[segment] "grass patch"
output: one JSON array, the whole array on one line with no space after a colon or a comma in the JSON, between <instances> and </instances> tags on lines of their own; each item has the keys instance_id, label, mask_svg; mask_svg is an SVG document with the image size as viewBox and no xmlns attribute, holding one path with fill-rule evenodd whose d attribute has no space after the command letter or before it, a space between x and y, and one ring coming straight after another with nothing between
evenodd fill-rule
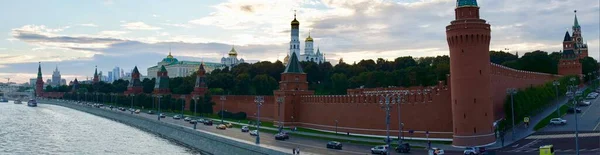
<instances>
[{"instance_id":1,"label":"grass patch","mask_svg":"<svg viewBox=\"0 0 600 155\"><path fill-rule=\"evenodd\" d=\"M539 122L534 126L534 130L537 131L545 127L549 124L551 119L553 118L557 118L556 115L557 111L555 110L554 112L547 116ZM559 109L560 111L560 115L561 113L563 117L565 115L569 107L569 106L567 105L571 103L569 103L562 105Z\"/></svg>"}]
</instances>

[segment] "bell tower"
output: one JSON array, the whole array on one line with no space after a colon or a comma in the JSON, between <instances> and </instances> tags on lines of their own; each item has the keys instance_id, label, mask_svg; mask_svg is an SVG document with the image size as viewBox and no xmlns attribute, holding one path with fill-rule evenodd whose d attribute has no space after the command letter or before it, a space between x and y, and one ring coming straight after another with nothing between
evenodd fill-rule
<instances>
[{"instance_id":1,"label":"bell tower","mask_svg":"<svg viewBox=\"0 0 600 155\"><path fill-rule=\"evenodd\" d=\"M450 70L452 117L453 125L453 146L460 147L466 147L492 145L496 141L494 133L493 122L493 106L491 97L490 66L489 48L490 44L491 32L490 26L485 20L480 19L479 8L476 0L457 0L457 5L455 9L455 19L446 28L447 40L450 52Z\"/></svg>"}]
</instances>

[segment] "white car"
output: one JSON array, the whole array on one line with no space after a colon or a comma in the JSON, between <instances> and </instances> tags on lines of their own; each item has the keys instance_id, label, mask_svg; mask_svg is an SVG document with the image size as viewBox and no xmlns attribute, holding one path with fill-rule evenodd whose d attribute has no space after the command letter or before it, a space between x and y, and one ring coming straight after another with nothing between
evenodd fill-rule
<instances>
[{"instance_id":1,"label":"white car","mask_svg":"<svg viewBox=\"0 0 600 155\"><path fill-rule=\"evenodd\" d=\"M185 116L184 121L191 121L192 119L190 117L186 117Z\"/></svg>"},{"instance_id":2,"label":"white car","mask_svg":"<svg viewBox=\"0 0 600 155\"><path fill-rule=\"evenodd\" d=\"M591 105L591 102L588 100L586 100L581 102L577 105L582 106L587 106Z\"/></svg>"},{"instance_id":3,"label":"white car","mask_svg":"<svg viewBox=\"0 0 600 155\"><path fill-rule=\"evenodd\" d=\"M371 153L374 154L387 154L388 148L388 146L386 145L378 145L380 146L376 146L372 148L371 149Z\"/></svg>"},{"instance_id":4,"label":"white car","mask_svg":"<svg viewBox=\"0 0 600 155\"><path fill-rule=\"evenodd\" d=\"M553 118L550 120L550 124L555 125L563 125L567 123L567 120L565 120L561 118Z\"/></svg>"},{"instance_id":5,"label":"white car","mask_svg":"<svg viewBox=\"0 0 600 155\"><path fill-rule=\"evenodd\" d=\"M464 155L478 155L480 151L479 152L479 148L473 147L466 147L464 151L463 152Z\"/></svg>"},{"instance_id":6,"label":"white car","mask_svg":"<svg viewBox=\"0 0 600 155\"><path fill-rule=\"evenodd\" d=\"M444 155L445 154L443 149L436 148L432 148L430 151L435 155Z\"/></svg>"},{"instance_id":7,"label":"white car","mask_svg":"<svg viewBox=\"0 0 600 155\"><path fill-rule=\"evenodd\" d=\"M176 120L181 119L182 116L178 115L175 115L174 117L173 115L173 119L178 119Z\"/></svg>"},{"instance_id":8,"label":"white car","mask_svg":"<svg viewBox=\"0 0 600 155\"><path fill-rule=\"evenodd\" d=\"M248 133L252 136L257 136L258 135L258 131L256 130L252 130Z\"/></svg>"}]
</instances>

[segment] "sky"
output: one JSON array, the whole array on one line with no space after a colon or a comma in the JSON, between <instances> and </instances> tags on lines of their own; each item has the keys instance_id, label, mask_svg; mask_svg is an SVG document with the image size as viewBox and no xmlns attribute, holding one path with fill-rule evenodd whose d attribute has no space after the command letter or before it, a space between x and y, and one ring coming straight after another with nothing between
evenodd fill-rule
<instances>
[{"instance_id":1,"label":"sky","mask_svg":"<svg viewBox=\"0 0 600 155\"><path fill-rule=\"evenodd\" d=\"M54 69L58 67L63 77L69 81L75 78L82 79L93 76L95 66L105 74L117 65L127 72L137 65L145 76L147 68L155 65L171 51L173 56L180 60L217 62L234 46L241 58L252 61L271 61L282 60L289 51L290 27L295 9L300 25L301 48L309 32L329 62L336 64L341 57L347 63L357 62L361 60L382 58L391 60L403 56L423 57L427 56L448 55L448 46L445 40L445 28L454 18L455 0L221 0L126 0L91 0L87 1L69 0L6 0L0 2L0 81L10 77L11 82L25 83L36 76L38 62L42 63L43 79L49 79ZM589 55L597 59L599 55L600 12L599 1L586 0L478 0L482 18L488 21L492 26L491 50L502 50L508 48L509 52L522 54L536 50L560 51L564 34L573 26L575 9L582 29L582 34L589 47Z\"/></svg>"}]
</instances>

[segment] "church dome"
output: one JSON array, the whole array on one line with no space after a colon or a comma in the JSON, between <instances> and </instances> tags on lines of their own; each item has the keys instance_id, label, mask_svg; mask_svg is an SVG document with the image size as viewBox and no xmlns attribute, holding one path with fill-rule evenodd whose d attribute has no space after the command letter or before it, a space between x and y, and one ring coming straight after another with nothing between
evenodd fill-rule
<instances>
[{"instance_id":1,"label":"church dome","mask_svg":"<svg viewBox=\"0 0 600 155\"><path fill-rule=\"evenodd\" d=\"M171 55L171 52L169 52L169 55L165 58L161 61L163 62L170 63L178 62L178 60Z\"/></svg>"},{"instance_id":2,"label":"church dome","mask_svg":"<svg viewBox=\"0 0 600 155\"><path fill-rule=\"evenodd\" d=\"M285 65L288 63L289 59L289 55L288 55L284 58L283 63Z\"/></svg>"},{"instance_id":3,"label":"church dome","mask_svg":"<svg viewBox=\"0 0 600 155\"><path fill-rule=\"evenodd\" d=\"M309 35L306 39L305 42L313 42L313 39L310 35L309 33Z\"/></svg>"},{"instance_id":4,"label":"church dome","mask_svg":"<svg viewBox=\"0 0 600 155\"><path fill-rule=\"evenodd\" d=\"M231 56L237 56L237 53L235 49L234 48L233 46L232 48L229 52L228 54Z\"/></svg>"}]
</instances>

